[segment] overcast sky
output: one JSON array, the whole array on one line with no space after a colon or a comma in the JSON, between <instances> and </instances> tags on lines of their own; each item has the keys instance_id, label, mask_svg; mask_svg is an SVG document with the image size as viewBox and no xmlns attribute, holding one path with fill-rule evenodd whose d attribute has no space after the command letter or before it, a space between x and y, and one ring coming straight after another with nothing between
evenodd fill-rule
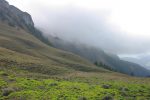
<instances>
[{"instance_id":1,"label":"overcast sky","mask_svg":"<svg viewBox=\"0 0 150 100\"><path fill-rule=\"evenodd\" d=\"M118 54L136 55L141 54L146 54L150 52L150 5L150 0L8 0L9 3L14 5L24 11L29 12L32 16L36 26L41 29L47 34L54 34L70 41L76 41L88 44L102 48L106 51Z\"/></svg>"}]
</instances>

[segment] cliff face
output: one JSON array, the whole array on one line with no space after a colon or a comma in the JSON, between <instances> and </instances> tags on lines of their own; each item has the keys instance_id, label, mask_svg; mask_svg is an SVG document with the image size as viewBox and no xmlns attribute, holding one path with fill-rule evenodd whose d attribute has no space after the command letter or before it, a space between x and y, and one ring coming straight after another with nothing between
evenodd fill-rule
<instances>
[{"instance_id":1,"label":"cliff face","mask_svg":"<svg viewBox=\"0 0 150 100\"><path fill-rule=\"evenodd\" d=\"M0 0L0 22L5 23L6 23L10 26L23 29L28 32L30 33L43 42L49 45L51 45L51 44L42 34L42 32L41 32L37 29L34 27L34 23L32 19L31 15L26 12L24 12L20 10L14 6L13 5L9 5L9 3L8 2L4 0Z\"/></svg>"},{"instance_id":2,"label":"cliff face","mask_svg":"<svg viewBox=\"0 0 150 100\"><path fill-rule=\"evenodd\" d=\"M4 0L0 0L0 21L3 22L7 23L11 26L15 27L19 27L26 30L30 31L31 27L32 27L33 29L34 25L33 21L30 15L26 12L24 12L15 7L11 5L10 6L8 2Z\"/></svg>"}]
</instances>

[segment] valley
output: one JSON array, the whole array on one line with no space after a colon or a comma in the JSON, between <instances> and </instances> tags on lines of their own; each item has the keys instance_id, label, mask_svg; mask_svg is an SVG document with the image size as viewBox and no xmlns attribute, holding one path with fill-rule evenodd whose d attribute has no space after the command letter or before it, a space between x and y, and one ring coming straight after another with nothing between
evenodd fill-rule
<instances>
[{"instance_id":1,"label":"valley","mask_svg":"<svg viewBox=\"0 0 150 100\"><path fill-rule=\"evenodd\" d=\"M56 38L48 37L49 38L44 37L43 33L35 27L31 16L26 12L20 10L14 6L10 5L6 0L0 0L0 100L150 100L150 71L137 64L121 60L115 55L105 53L103 50L99 49L92 48L81 45L77 45L69 43L65 43L65 41L54 39Z\"/></svg>"}]
</instances>

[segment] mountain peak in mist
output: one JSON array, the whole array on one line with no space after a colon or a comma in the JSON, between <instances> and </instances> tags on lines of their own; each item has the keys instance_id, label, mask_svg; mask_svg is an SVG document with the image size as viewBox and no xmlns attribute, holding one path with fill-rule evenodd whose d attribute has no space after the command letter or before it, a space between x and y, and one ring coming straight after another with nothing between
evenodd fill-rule
<instances>
[{"instance_id":1,"label":"mountain peak in mist","mask_svg":"<svg viewBox=\"0 0 150 100\"><path fill-rule=\"evenodd\" d=\"M12 5L8 5L10 4L8 2L4 0L0 0L0 22L8 24L8 25L13 27L20 28L30 33L36 37L43 42L49 45L50 45L50 43L44 36L43 38L42 32L41 32L37 29L35 28L34 23L32 19L31 15L26 12L24 12Z\"/></svg>"},{"instance_id":2,"label":"mountain peak in mist","mask_svg":"<svg viewBox=\"0 0 150 100\"><path fill-rule=\"evenodd\" d=\"M24 12L20 10L14 6L10 5L9 4L8 2L4 0L0 0L0 21L1 21L10 25L10 26L17 27L24 29L29 31L31 27L34 27L34 25L31 15L26 12Z\"/></svg>"},{"instance_id":3,"label":"mountain peak in mist","mask_svg":"<svg viewBox=\"0 0 150 100\"><path fill-rule=\"evenodd\" d=\"M5 0L0 0L0 5L3 5L1 4L5 5L9 5L9 3Z\"/></svg>"}]
</instances>

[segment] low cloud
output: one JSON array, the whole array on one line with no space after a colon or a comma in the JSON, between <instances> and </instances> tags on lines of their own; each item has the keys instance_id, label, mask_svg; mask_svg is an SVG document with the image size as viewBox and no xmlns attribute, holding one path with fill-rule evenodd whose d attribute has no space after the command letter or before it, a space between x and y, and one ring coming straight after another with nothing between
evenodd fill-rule
<instances>
[{"instance_id":1,"label":"low cloud","mask_svg":"<svg viewBox=\"0 0 150 100\"><path fill-rule=\"evenodd\" d=\"M71 4L60 6L54 6L50 7L47 5L41 5L40 2L37 2L33 0L32 2L28 1L30 4L26 2L26 5L21 9L28 11L33 17L36 27L40 28L46 35L49 34L57 36L64 39L68 41L85 44L87 44L91 46L95 46L99 48L101 48L108 52L119 54L137 54L150 52L150 37L140 37L135 35L133 36L126 32L125 31L121 31L120 28L115 26L111 23L108 20L112 12L111 9L91 9L80 6L73 5ZM10 0L8 1L12 1L14 0Z\"/></svg>"},{"instance_id":2,"label":"low cloud","mask_svg":"<svg viewBox=\"0 0 150 100\"><path fill-rule=\"evenodd\" d=\"M47 13L44 12L42 15L44 14L44 21L37 21L37 26L41 28L45 34L51 34L59 37L68 41L82 43L101 48L108 52L119 54L134 54L138 53L149 52L150 51L150 47L148 47L148 43L149 45L150 43L149 39L132 37L128 34L125 32L121 31L114 26L107 22L107 16L108 18L111 12L105 11L96 11L98 12L90 11L85 9L73 7L66 7L64 8L46 11Z\"/></svg>"}]
</instances>

